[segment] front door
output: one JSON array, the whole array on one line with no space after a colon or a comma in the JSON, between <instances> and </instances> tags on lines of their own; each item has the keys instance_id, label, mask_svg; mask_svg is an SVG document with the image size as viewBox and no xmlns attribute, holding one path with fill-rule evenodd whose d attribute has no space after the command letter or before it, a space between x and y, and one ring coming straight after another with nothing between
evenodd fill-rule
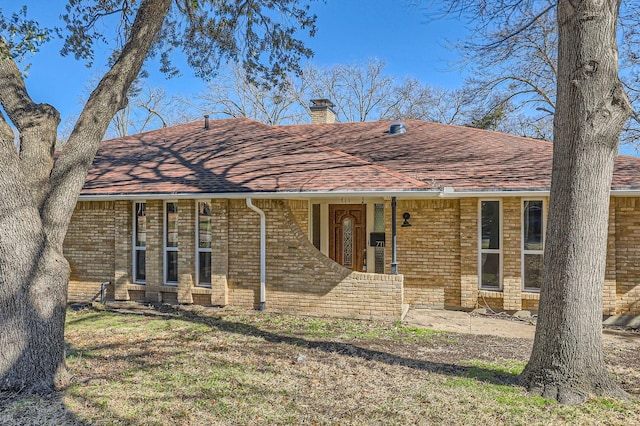
<instances>
[{"instance_id":1,"label":"front door","mask_svg":"<svg viewBox=\"0 0 640 426\"><path fill-rule=\"evenodd\" d=\"M362 204L356 204L352 205L329 205L330 232L329 239L329 253L331 259L347 268L357 271L365 271L366 247L366 205Z\"/></svg>"}]
</instances>

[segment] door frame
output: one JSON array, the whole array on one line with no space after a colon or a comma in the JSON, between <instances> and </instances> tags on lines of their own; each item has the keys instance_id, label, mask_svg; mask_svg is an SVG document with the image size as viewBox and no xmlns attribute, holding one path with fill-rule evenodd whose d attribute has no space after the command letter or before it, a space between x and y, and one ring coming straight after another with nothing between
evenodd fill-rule
<instances>
[{"instance_id":1,"label":"door frame","mask_svg":"<svg viewBox=\"0 0 640 426\"><path fill-rule=\"evenodd\" d=\"M336 262L349 269L359 272L366 272L367 248L367 204L329 204L329 257ZM338 248L343 242L341 236L343 231L342 224L346 218L353 220L353 239L352 258L353 260L351 265L345 265L342 256L343 248ZM336 221L336 214L341 214L340 218ZM339 213L344 210L345 212Z\"/></svg>"}]
</instances>

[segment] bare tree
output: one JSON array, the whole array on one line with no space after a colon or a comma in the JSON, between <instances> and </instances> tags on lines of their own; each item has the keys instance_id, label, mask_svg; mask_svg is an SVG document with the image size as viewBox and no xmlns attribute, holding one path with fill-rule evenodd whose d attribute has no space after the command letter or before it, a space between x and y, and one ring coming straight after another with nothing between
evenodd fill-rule
<instances>
[{"instance_id":1,"label":"bare tree","mask_svg":"<svg viewBox=\"0 0 640 426\"><path fill-rule=\"evenodd\" d=\"M63 256L63 242L80 192L96 152L114 114L126 106L128 92L148 56L159 53L163 71L176 72L169 59L173 48L183 49L189 63L201 77L213 76L221 61L232 59L241 62L248 75L260 76L268 81L278 81L291 70L297 70L299 61L311 53L296 37L296 29L315 31L315 16L309 14L306 2L293 0L271 1L222 2L215 0L162 0L118 1L70 0L63 14L65 43L62 52L93 62L96 45L108 39L100 30L113 31L122 42L110 45L113 52L107 72L91 93L66 143L59 154L53 156L60 114L50 104L37 104L31 98L18 64L26 52L37 52L54 33L28 17L26 7L11 15L0 14L0 151L0 206L3 212L0 218L0 384L0 390L23 392L52 390L65 373L64 326L70 265ZM19 132L19 146L16 150L10 121ZM117 22L117 26L101 24L104 18Z\"/></svg>"},{"instance_id":2,"label":"bare tree","mask_svg":"<svg viewBox=\"0 0 640 426\"><path fill-rule=\"evenodd\" d=\"M140 133L154 128L165 127L180 122L179 116L176 112L176 108L178 103L177 99L169 97L164 89L160 87L151 87L145 85L140 88L129 101L128 105L124 108L116 113L106 134L112 137L122 137L132 133Z\"/></svg>"},{"instance_id":3,"label":"bare tree","mask_svg":"<svg viewBox=\"0 0 640 426\"><path fill-rule=\"evenodd\" d=\"M534 10L522 11L522 21L528 25L511 34L510 23L498 24L494 27L487 27L486 31L474 32L474 38L456 45L463 56L463 62L470 65L471 76L466 83L468 95L472 103L482 103L484 99L494 98L494 109L498 110L508 103L514 111L522 111L539 119L543 117L553 117L556 99L557 57L557 25L553 8L541 15ZM488 39L493 43L497 43L495 48L488 49L486 44Z\"/></svg>"},{"instance_id":4,"label":"bare tree","mask_svg":"<svg viewBox=\"0 0 640 426\"><path fill-rule=\"evenodd\" d=\"M308 115L305 106L303 82L292 74L288 75L280 85L273 86L257 80L249 78L243 68L236 63L230 67L214 81L208 84L206 92L198 94L187 99L183 97L182 104L193 110L198 111L202 114L209 114L215 117L246 117L270 125L301 123L307 120Z\"/></svg>"},{"instance_id":5,"label":"bare tree","mask_svg":"<svg viewBox=\"0 0 640 426\"><path fill-rule=\"evenodd\" d=\"M514 33L509 33L510 29L507 25L482 26L483 31L475 32L474 38L455 44L464 57L461 61L472 73L466 84L469 93L474 99L468 100L473 104L492 95L500 100L493 106L498 109L503 102L509 102L514 110L511 115L520 115L534 124L517 130L518 126L509 128L508 132L547 139L555 111L556 93L558 36L555 7L544 7L545 13L537 13L533 10L523 12L527 25ZM634 2L623 2L621 6L619 21L623 38L620 57L621 78L635 111L640 107L640 80L638 76L640 33L637 24L640 13L640 5ZM637 146L640 142L640 115L634 112L623 128L621 135L621 144ZM486 49L487 38L494 43L499 42L499 49ZM553 5L552 1L546 0L544 4Z\"/></svg>"},{"instance_id":6,"label":"bare tree","mask_svg":"<svg viewBox=\"0 0 640 426\"><path fill-rule=\"evenodd\" d=\"M338 120L349 122L362 122L376 119L385 114L380 109L392 92L394 84L394 78L384 74L385 63L377 59L370 59L361 64L338 65L325 69L311 66L304 70L303 76L310 98L328 98L334 102Z\"/></svg>"},{"instance_id":7,"label":"bare tree","mask_svg":"<svg viewBox=\"0 0 640 426\"><path fill-rule=\"evenodd\" d=\"M405 78L402 83L393 87L391 91L381 103L381 118L390 119L415 119L450 124L461 124L467 120L470 107L463 90L449 90L433 87L423 83L414 78Z\"/></svg>"}]
</instances>

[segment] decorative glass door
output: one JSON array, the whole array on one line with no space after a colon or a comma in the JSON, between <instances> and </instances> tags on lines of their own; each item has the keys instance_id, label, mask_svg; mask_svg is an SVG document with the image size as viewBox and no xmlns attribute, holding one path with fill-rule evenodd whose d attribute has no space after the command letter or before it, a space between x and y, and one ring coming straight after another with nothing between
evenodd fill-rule
<instances>
[{"instance_id":1,"label":"decorative glass door","mask_svg":"<svg viewBox=\"0 0 640 426\"><path fill-rule=\"evenodd\" d=\"M329 205L330 228L329 243L329 254L331 259L347 268L357 271L364 271L364 261L366 257L366 205L362 204L355 205Z\"/></svg>"}]
</instances>

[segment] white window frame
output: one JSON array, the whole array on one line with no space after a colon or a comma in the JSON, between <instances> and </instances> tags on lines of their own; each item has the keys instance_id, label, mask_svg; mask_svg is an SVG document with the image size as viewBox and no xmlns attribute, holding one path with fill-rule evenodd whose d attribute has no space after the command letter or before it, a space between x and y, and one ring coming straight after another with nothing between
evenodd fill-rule
<instances>
[{"instance_id":1,"label":"white window frame","mask_svg":"<svg viewBox=\"0 0 640 426\"><path fill-rule=\"evenodd\" d=\"M167 244L168 227L167 212L167 205L171 203L175 203L178 210L178 216L179 212L178 200L164 200L163 217L163 279L164 285L171 286L177 286L179 281L168 281L167 277L168 271L168 263L167 258L168 252L179 252L179 247L168 247ZM179 233L179 218L178 220L178 235ZM178 258L179 260L179 253Z\"/></svg>"},{"instance_id":2,"label":"white window frame","mask_svg":"<svg viewBox=\"0 0 640 426\"><path fill-rule=\"evenodd\" d=\"M136 245L137 231L137 206L140 204L144 204L145 208L145 220L148 218L146 210L147 204L145 200L139 201L134 201L132 207L132 275L132 282L138 284L145 284L147 280L141 280L137 279L137 260L136 256L138 251L145 251L145 259L146 257L146 235L148 232L148 222L146 223L145 238L145 246L140 246ZM145 277L147 272L145 266Z\"/></svg>"},{"instance_id":3,"label":"white window frame","mask_svg":"<svg viewBox=\"0 0 640 426\"><path fill-rule=\"evenodd\" d=\"M521 266L522 290L528 292L539 292L540 288L525 287L525 255L538 255L543 256L546 242L547 212L547 201L544 196L539 198L523 198L521 208ZM525 203L528 201L542 201L542 248L539 250L525 250L525 240L524 235L525 225L524 221Z\"/></svg>"},{"instance_id":4,"label":"white window frame","mask_svg":"<svg viewBox=\"0 0 640 426\"><path fill-rule=\"evenodd\" d=\"M503 222L504 218L503 209L503 204L502 199L479 199L478 202L478 279L478 287L480 290L497 291L502 291L503 287L503 237L504 229ZM484 249L482 246L483 241L482 230L482 202L498 202L499 208L499 214L500 218L499 222L499 249ZM490 286L483 286L482 273L482 254L499 254L498 287Z\"/></svg>"},{"instance_id":5,"label":"white window frame","mask_svg":"<svg viewBox=\"0 0 640 426\"><path fill-rule=\"evenodd\" d=\"M207 203L211 206L211 200L195 200L196 222L195 238L195 242L196 254L195 252L196 260L196 284L197 286L210 288L212 285L211 281L213 277L209 277L209 282L207 283L200 282L200 254L205 252L212 253L212 247L206 248L201 248L199 239L200 233L200 218L199 203ZM213 228L213 220L210 226ZM213 234L212 239L211 243L213 243ZM212 234L213 233L213 229L211 229ZM213 257L211 254L211 258Z\"/></svg>"}]
</instances>

